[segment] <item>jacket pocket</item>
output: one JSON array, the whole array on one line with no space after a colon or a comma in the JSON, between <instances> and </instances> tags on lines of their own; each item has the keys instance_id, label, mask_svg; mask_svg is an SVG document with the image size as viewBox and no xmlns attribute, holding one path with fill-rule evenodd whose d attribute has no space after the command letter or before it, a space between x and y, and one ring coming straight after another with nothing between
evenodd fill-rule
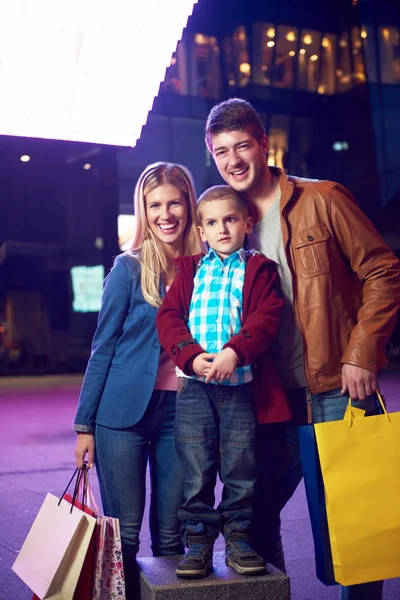
<instances>
[{"instance_id":1,"label":"jacket pocket","mask_svg":"<svg viewBox=\"0 0 400 600\"><path fill-rule=\"evenodd\" d=\"M311 277L330 272L328 249L328 242L330 235L328 228L324 225L320 225L311 227L302 231L298 232L292 236L291 246L292 246L296 267L304 277Z\"/></svg>"}]
</instances>

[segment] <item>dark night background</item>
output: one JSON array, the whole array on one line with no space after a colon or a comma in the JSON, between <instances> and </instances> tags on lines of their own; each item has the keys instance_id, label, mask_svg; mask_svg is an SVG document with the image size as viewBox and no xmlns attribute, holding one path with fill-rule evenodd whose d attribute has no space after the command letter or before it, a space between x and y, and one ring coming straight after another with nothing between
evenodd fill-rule
<instances>
[{"instance_id":1,"label":"dark night background","mask_svg":"<svg viewBox=\"0 0 400 600\"><path fill-rule=\"evenodd\" d=\"M139 174L151 161L166 160L185 164L193 173L198 193L221 180L204 145L204 122L211 107L220 100L237 95L249 100L261 115L270 139L269 162L299 176L337 180L349 188L396 254L400 250L400 0L324 0L261 2L257 0L199 0L174 54L140 139L134 149L78 143L0 136L0 375L80 372L85 369L98 312L74 310L73 267L102 265L106 274L119 250L117 215L132 214L132 192ZM397 328L389 344L389 357L394 366L400 362L400 334ZM30 162L20 162L21 155L30 155Z\"/></svg>"}]
</instances>

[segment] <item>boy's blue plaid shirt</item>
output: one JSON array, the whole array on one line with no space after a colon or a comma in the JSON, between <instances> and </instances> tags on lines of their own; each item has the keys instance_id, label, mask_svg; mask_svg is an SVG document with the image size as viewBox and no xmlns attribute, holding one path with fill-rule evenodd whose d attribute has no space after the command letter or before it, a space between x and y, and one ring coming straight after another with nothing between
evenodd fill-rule
<instances>
[{"instance_id":1,"label":"boy's blue plaid shirt","mask_svg":"<svg viewBox=\"0 0 400 600\"><path fill-rule=\"evenodd\" d=\"M192 336L202 347L206 352L213 353L219 352L232 336L238 333L242 325L243 286L245 277L246 259L245 251L243 248L228 257L222 262L219 256L211 248L206 256L201 259L194 280L194 287L189 312L188 326ZM251 365L236 368L229 380L221 382L210 381L210 383L228 385L240 385L253 380ZM177 376L185 376L178 368ZM204 381L204 377L194 376L192 377Z\"/></svg>"}]
</instances>

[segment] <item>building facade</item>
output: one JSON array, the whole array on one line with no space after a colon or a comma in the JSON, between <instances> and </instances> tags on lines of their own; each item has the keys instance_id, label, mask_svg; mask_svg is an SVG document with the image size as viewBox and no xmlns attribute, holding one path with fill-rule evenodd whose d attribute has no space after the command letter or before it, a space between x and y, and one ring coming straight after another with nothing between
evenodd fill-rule
<instances>
[{"instance_id":1,"label":"building facade","mask_svg":"<svg viewBox=\"0 0 400 600\"><path fill-rule=\"evenodd\" d=\"M249 100L259 112L269 137L268 162L299 176L336 180L348 187L397 252L400 248L400 14L399 0L307 0L281 0L277 4L255 0L199 0L172 58L137 147L132 149L14 138L0 140L0 169L3 201L0 223L0 372L10 372L14 361L20 371L82 370L88 357L91 338L95 327L101 291L101 281L119 250L128 247L134 223L132 197L138 176L148 164L162 160L181 163L192 171L199 194L208 186L222 182L204 143L204 123L212 105L226 98L238 96ZM19 163L18 156L26 151L35 158L28 164Z\"/></svg>"},{"instance_id":2,"label":"building facade","mask_svg":"<svg viewBox=\"0 0 400 600\"><path fill-rule=\"evenodd\" d=\"M400 187L400 153L397 142L400 132L400 4L395 0L327 0L323 3L311 0L305 3L287 0L276 3L232 0L215 2L204 0L198 3L168 68L158 97L136 148L119 154L121 203L127 204L135 178L145 164L161 159L185 163L193 171L199 193L206 186L219 180L203 145L205 119L211 106L222 99L238 96L249 100L260 113L269 137L269 162L298 175L338 180L351 189L365 210L373 217L393 199Z\"/></svg>"}]
</instances>

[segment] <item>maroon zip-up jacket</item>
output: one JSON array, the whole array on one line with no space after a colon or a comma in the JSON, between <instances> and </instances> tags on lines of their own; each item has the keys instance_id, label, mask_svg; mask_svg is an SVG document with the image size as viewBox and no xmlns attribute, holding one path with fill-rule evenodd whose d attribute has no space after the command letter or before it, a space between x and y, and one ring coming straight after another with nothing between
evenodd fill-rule
<instances>
[{"instance_id":1,"label":"maroon zip-up jacket","mask_svg":"<svg viewBox=\"0 0 400 600\"><path fill-rule=\"evenodd\" d=\"M253 374L254 404L258 422L263 423L282 422L291 418L287 397L274 366L270 349L278 330L280 316L283 306L275 263L256 251L247 251L247 259L243 292L243 324L238 334L234 335L224 347L231 347L238 356L238 366L252 364ZM192 366L194 359L205 350L193 339L187 325L190 304L194 285L194 278L199 261L204 254L199 254L189 257L180 257L175 260L176 274L174 281L164 299L156 319L157 327L161 344L175 364L187 375L195 375Z\"/></svg>"}]
</instances>

